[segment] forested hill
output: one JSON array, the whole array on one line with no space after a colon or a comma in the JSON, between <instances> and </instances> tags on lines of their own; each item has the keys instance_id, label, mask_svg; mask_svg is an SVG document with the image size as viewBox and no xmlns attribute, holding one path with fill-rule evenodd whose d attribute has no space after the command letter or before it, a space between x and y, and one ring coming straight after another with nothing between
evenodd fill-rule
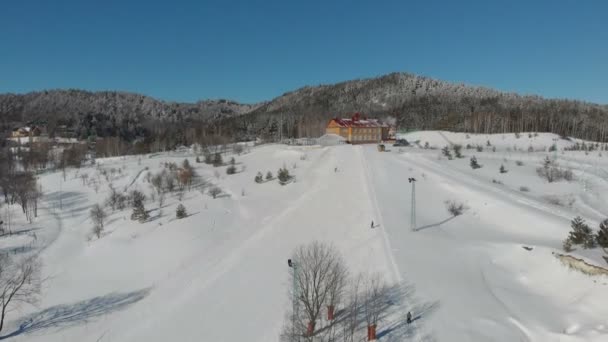
<instances>
[{"instance_id":1,"label":"forested hill","mask_svg":"<svg viewBox=\"0 0 608 342\"><path fill-rule=\"evenodd\" d=\"M92 92L79 90L52 90L48 91L34 92L21 95L13 94L0 94L0 121L4 126L8 126L30 122L41 122L46 124L51 132L58 125L69 125L82 137L94 133L100 136L115 136L119 134L128 135L157 123L200 122L211 122L234 116L238 116L250 112L259 105L240 104L234 101L221 99L200 101L196 103L188 103L166 102L139 94L113 91Z\"/></svg>"},{"instance_id":2,"label":"forested hill","mask_svg":"<svg viewBox=\"0 0 608 342\"><path fill-rule=\"evenodd\" d=\"M262 105L237 121L228 119L226 126L235 129L240 136L260 133L275 134L278 123L283 122L283 132L293 136L321 134L329 118L354 112L362 112L370 116L395 118L399 129L439 129L485 133L528 131L546 131L598 140L607 140L606 131L608 127L608 106L570 100L547 99L537 96L523 96L512 93L506 93L486 88L446 82L404 73L395 73L375 78L349 81L336 84L302 88L276 98Z\"/></svg>"},{"instance_id":3,"label":"forested hill","mask_svg":"<svg viewBox=\"0 0 608 342\"><path fill-rule=\"evenodd\" d=\"M50 131L54 125L65 124L72 126L79 136L119 136L127 140L139 135L150 136L169 128L180 139L175 143L189 143L199 135L207 136L212 134L244 139L260 136L276 138L281 130L285 137L316 136L322 134L329 118L354 112L361 112L369 116L394 119L400 129L440 129L486 133L525 131L547 131L589 139L606 141L608 124L608 107L579 101L547 99L536 96L522 96L490 89L446 82L404 73L394 73L381 77L343 82L332 85L305 87L260 104L243 104L226 100L211 100L194 103L180 103L160 101L143 95L120 92L91 92L76 90L58 90L30 93L22 95L8 94L0 95L0 122L4 129L29 121L42 121L47 123ZM198 134L189 134L184 131L197 129Z\"/></svg>"}]
</instances>

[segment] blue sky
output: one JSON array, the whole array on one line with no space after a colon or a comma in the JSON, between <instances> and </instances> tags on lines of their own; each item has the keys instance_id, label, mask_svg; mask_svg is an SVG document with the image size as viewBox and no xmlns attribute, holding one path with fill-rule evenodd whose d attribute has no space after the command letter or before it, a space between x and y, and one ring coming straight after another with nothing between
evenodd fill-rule
<instances>
[{"instance_id":1,"label":"blue sky","mask_svg":"<svg viewBox=\"0 0 608 342\"><path fill-rule=\"evenodd\" d=\"M509 1L318 1L314 0L216 1L101 1L21 0L3 2L0 9L0 93L60 88L80 88L90 90L121 90L141 93L166 100L191 102L208 98L227 98L245 102L267 100L298 87L375 76L392 72L409 72L439 79L549 97L570 98L608 104L608 1L599 0Z\"/></svg>"}]
</instances>

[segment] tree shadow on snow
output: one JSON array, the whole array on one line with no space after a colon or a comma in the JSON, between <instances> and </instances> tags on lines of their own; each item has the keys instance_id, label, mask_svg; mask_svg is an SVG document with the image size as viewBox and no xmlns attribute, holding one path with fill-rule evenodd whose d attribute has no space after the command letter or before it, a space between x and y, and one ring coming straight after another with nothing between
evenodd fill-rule
<instances>
[{"instance_id":1,"label":"tree shadow on snow","mask_svg":"<svg viewBox=\"0 0 608 342\"><path fill-rule=\"evenodd\" d=\"M421 301L416 298L414 285L409 283L405 283L388 286L382 290L377 303L379 315L378 320L378 328L377 338L379 341L394 342L407 340L411 340L416 335L420 337L422 341L430 341L434 338L430 335L423 335L419 328L426 318L439 308L439 301L429 302ZM352 312L352 308L347 307L337 311L334 321L329 325L323 326L314 332L315 336L322 336L330 333L332 326L340 326L345 320L349 319L349 313ZM366 324L365 319L365 310L361 302L356 313L357 331L365 331ZM413 317L413 322L408 325L406 316L408 311L412 313ZM306 327L301 327L301 331L305 331ZM341 337L339 332L337 337Z\"/></svg>"},{"instance_id":2,"label":"tree shadow on snow","mask_svg":"<svg viewBox=\"0 0 608 342\"><path fill-rule=\"evenodd\" d=\"M0 339L5 339L23 334L30 333L46 329L57 328L64 328L79 325L93 320L103 315L109 314L126 308L126 307L139 301L146 297L149 293L151 289L147 288L127 293L113 293L70 304L59 305L51 307L25 317L20 320L17 330L7 335L0 336Z\"/></svg>"},{"instance_id":3,"label":"tree shadow on snow","mask_svg":"<svg viewBox=\"0 0 608 342\"><path fill-rule=\"evenodd\" d=\"M437 223L431 224L416 228L415 231L418 231L430 228L436 227L448 222L457 217L458 216L451 216Z\"/></svg>"},{"instance_id":4,"label":"tree shadow on snow","mask_svg":"<svg viewBox=\"0 0 608 342\"><path fill-rule=\"evenodd\" d=\"M420 301L415 294L415 288L413 284L405 283L398 286L389 288L385 295L387 299L387 305L383 310L377 335L377 339L383 341L398 341L411 340L417 335L424 341L430 341L434 338L430 335L426 336L419 336L423 333L418 329L419 325L424 323L418 321L429 316L439 308L439 301L434 301L430 302L426 301ZM411 312L413 316L410 324L407 323L407 312Z\"/></svg>"}]
</instances>

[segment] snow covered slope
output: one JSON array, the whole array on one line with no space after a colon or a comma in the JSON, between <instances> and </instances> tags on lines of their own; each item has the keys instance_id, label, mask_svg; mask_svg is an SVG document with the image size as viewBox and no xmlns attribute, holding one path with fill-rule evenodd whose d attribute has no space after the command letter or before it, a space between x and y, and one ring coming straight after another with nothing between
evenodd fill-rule
<instances>
[{"instance_id":1,"label":"snow covered slope","mask_svg":"<svg viewBox=\"0 0 608 342\"><path fill-rule=\"evenodd\" d=\"M22 237L0 240L0 248L29 244L40 254L47 278L39 307L23 307L12 314L3 334L20 341L277 341L289 303L287 259L296 246L316 239L333 243L344 256L351 271L381 272L389 282L405 284L409 290L402 303L378 326L380 341L427 340L450 341L608 341L608 278L589 277L564 267L550 252L559 250L569 230L569 220L579 213L593 225L608 214L604 187L608 186L608 175L603 174L604 159L595 152L557 152L559 162L574 169L577 181L547 184L534 173L548 152L529 153L523 141L519 152L512 149L514 137L461 135L444 132L418 132L405 138L441 147L449 142L466 145L469 138L497 146L497 151L462 150L467 158L451 160L437 158L441 151L414 147L379 153L373 145L300 148L272 145L253 148L252 152L236 157L238 173L226 176L225 168L195 163L193 152L97 160L97 166L68 171L65 182L60 172L40 176L46 199L39 218L32 226L16 220L19 229L38 228L36 241ZM165 162L181 163L186 157L199 173L225 191L217 199L197 191L184 192L182 201L190 215L178 221L174 217L179 195L169 196L160 209L156 200L145 204L151 216L145 224L129 220L130 210L114 211L108 219L105 234L100 239L89 237L92 225L87 213L93 204L103 202L109 193L107 182L96 169L106 169L114 189L140 189L149 195L153 193L145 173L159 171ZM285 165L297 180L283 187L276 180L258 184L253 181L257 172L275 171ZM417 178L417 231L410 230L411 187L407 177ZM459 200L469 207L463 215L452 218L444 208L445 200ZM601 266L598 249L574 253ZM536 138L539 149L554 142L552 136L541 134ZM474 170L468 167L468 157L475 154L483 168ZM403 313L412 310L414 325L402 325ZM97 182L84 185L78 175L84 173ZM510 172L499 174L499 165L506 164ZM520 186L530 187L530 192L519 191ZM379 225L370 230L370 219Z\"/></svg>"}]
</instances>

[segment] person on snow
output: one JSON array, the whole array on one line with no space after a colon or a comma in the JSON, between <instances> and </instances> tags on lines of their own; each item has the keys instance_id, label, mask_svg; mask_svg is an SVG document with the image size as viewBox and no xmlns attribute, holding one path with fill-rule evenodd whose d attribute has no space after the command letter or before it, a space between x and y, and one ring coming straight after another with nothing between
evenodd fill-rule
<instances>
[{"instance_id":1,"label":"person on snow","mask_svg":"<svg viewBox=\"0 0 608 342\"><path fill-rule=\"evenodd\" d=\"M371 224L371 228L374 228L374 223L372 219Z\"/></svg>"},{"instance_id":2,"label":"person on snow","mask_svg":"<svg viewBox=\"0 0 608 342\"><path fill-rule=\"evenodd\" d=\"M411 312L408 312L407 315L407 324L410 324L412 321L412 317Z\"/></svg>"}]
</instances>

